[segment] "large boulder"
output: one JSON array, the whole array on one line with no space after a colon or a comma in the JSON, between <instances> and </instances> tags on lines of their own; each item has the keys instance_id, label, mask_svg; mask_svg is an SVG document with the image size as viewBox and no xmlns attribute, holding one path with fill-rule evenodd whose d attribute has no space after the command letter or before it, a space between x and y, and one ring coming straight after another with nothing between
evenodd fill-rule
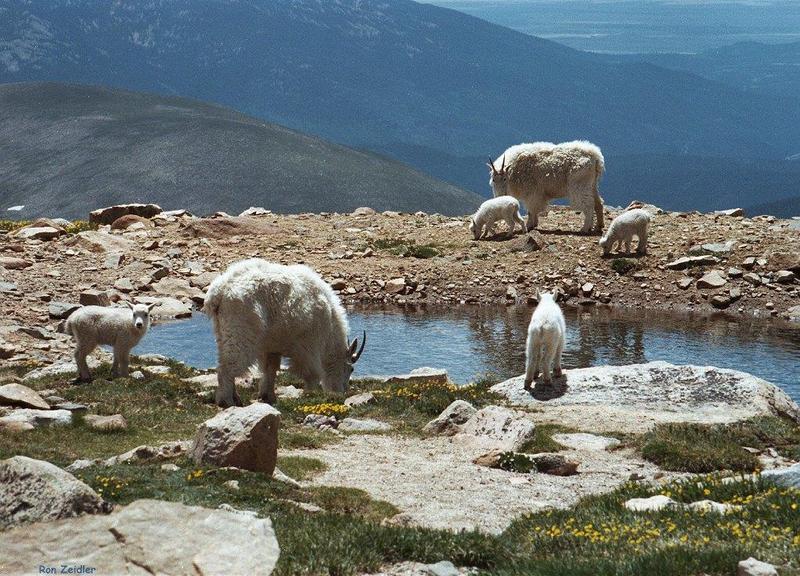
<instances>
[{"instance_id":1,"label":"large boulder","mask_svg":"<svg viewBox=\"0 0 800 576\"><path fill-rule=\"evenodd\" d=\"M97 231L85 231L77 234L65 242L67 245L81 248L94 253L130 253L137 247L134 241L119 236Z\"/></svg>"},{"instance_id":2,"label":"large boulder","mask_svg":"<svg viewBox=\"0 0 800 576\"><path fill-rule=\"evenodd\" d=\"M22 408L14 410L0 418L0 430L6 429L10 430L19 431L29 430L41 426L62 426L69 425L72 421L72 413L68 410L62 409L46 410Z\"/></svg>"},{"instance_id":3,"label":"large boulder","mask_svg":"<svg viewBox=\"0 0 800 576\"><path fill-rule=\"evenodd\" d=\"M270 520L225 510L214 510L177 503L152 500L139 500L107 516L87 516L76 519L42 523L13 529L0 534L0 549L15 551L0 556L0 573L21 575L40 574L40 567L60 567L65 564L72 567L85 566L95 568L94 574L159 574L173 576L189 576L223 574L271 574L279 557L279 546Z\"/></svg>"},{"instance_id":4,"label":"large boulder","mask_svg":"<svg viewBox=\"0 0 800 576\"><path fill-rule=\"evenodd\" d=\"M537 386L532 391L524 390L524 375L496 384L491 390L505 397L514 405L543 410L542 416L570 425L603 430L642 431L659 422L729 423L761 415L783 416L800 423L800 407L780 388L764 380L743 372L706 366L678 365L658 361L624 366L602 366L564 371L566 383L558 386Z\"/></svg>"},{"instance_id":5,"label":"large boulder","mask_svg":"<svg viewBox=\"0 0 800 576\"><path fill-rule=\"evenodd\" d=\"M123 216L129 215L133 215L145 218L151 218L162 212L161 207L155 204L150 204L132 203L102 208L91 211L89 217L89 221L93 223L110 225Z\"/></svg>"},{"instance_id":6,"label":"large boulder","mask_svg":"<svg viewBox=\"0 0 800 576\"><path fill-rule=\"evenodd\" d=\"M93 514L107 511L108 506L90 487L62 469L48 462L37 460L22 456L16 456L0 462L0 528L5 528L17 524L60 519L86 514ZM0 565L0 573L9 573L4 571Z\"/></svg>"},{"instance_id":7,"label":"large boulder","mask_svg":"<svg viewBox=\"0 0 800 576\"><path fill-rule=\"evenodd\" d=\"M514 451L519 450L526 441L533 436L535 428L534 423L526 417L525 413L498 406L488 406L476 412L460 429L460 434L477 438L488 441L499 449Z\"/></svg>"},{"instance_id":8,"label":"large boulder","mask_svg":"<svg viewBox=\"0 0 800 576\"><path fill-rule=\"evenodd\" d=\"M280 412L270 405L263 403L255 403L244 407L231 407L219 413L199 426L195 438L192 456L196 463L208 463L220 466L232 466L244 469L272 474L276 464L280 416Z\"/></svg>"},{"instance_id":9,"label":"large boulder","mask_svg":"<svg viewBox=\"0 0 800 576\"><path fill-rule=\"evenodd\" d=\"M38 393L24 385L14 383L11 383L0 386L0 405L20 406L30 408L46 410L50 409L49 405Z\"/></svg>"}]
</instances>

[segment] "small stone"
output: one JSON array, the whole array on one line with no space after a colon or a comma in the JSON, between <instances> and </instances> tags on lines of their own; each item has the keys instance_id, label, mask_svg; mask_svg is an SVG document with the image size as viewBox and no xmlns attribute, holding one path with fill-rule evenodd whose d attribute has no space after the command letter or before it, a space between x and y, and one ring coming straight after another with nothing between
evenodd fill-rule
<instances>
[{"instance_id":1,"label":"small stone","mask_svg":"<svg viewBox=\"0 0 800 576\"><path fill-rule=\"evenodd\" d=\"M397 384L408 384L427 381L445 384L448 380L447 370L427 367L421 367L413 370L409 374L404 374L391 376L386 379L386 383Z\"/></svg>"},{"instance_id":2,"label":"small stone","mask_svg":"<svg viewBox=\"0 0 800 576\"><path fill-rule=\"evenodd\" d=\"M526 440L533 436L535 429L534 423L526 417L525 413L520 412L499 406L487 406L478 411L469 418L459 430L462 435L470 436L493 441L497 448L508 450L517 450L524 444Z\"/></svg>"},{"instance_id":3,"label":"small stone","mask_svg":"<svg viewBox=\"0 0 800 576\"><path fill-rule=\"evenodd\" d=\"M130 374L130 377L135 380L141 380L145 379L145 377L144 373L140 370L136 370Z\"/></svg>"},{"instance_id":4,"label":"small stone","mask_svg":"<svg viewBox=\"0 0 800 576\"><path fill-rule=\"evenodd\" d=\"M134 288L132 281L128 278L121 278L116 280L114 284L114 288L119 291L125 293L133 292Z\"/></svg>"},{"instance_id":5,"label":"small stone","mask_svg":"<svg viewBox=\"0 0 800 576\"><path fill-rule=\"evenodd\" d=\"M576 450L587 450L600 451L613 450L619 447L622 443L617 438L602 436L586 433L565 433L561 434L554 434L552 437L556 442L568 448Z\"/></svg>"},{"instance_id":6,"label":"small stone","mask_svg":"<svg viewBox=\"0 0 800 576\"><path fill-rule=\"evenodd\" d=\"M33 265L31 262L17 257L0 256L0 267L2 267L11 270L19 270L27 268Z\"/></svg>"},{"instance_id":7,"label":"small stone","mask_svg":"<svg viewBox=\"0 0 800 576\"><path fill-rule=\"evenodd\" d=\"M688 289L694 282L693 278L689 277L682 277L678 282L679 289L680 288L684 290Z\"/></svg>"},{"instance_id":8,"label":"small stone","mask_svg":"<svg viewBox=\"0 0 800 576\"><path fill-rule=\"evenodd\" d=\"M460 426L467 422L478 410L468 402L461 400L455 400L443 411L434 419L427 423L423 429L423 433L450 436L455 434L460 430Z\"/></svg>"},{"instance_id":9,"label":"small stone","mask_svg":"<svg viewBox=\"0 0 800 576\"><path fill-rule=\"evenodd\" d=\"M167 472L174 472L180 470L180 467L173 463L165 463L161 465L161 470Z\"/></svg>"},{"instance_id":10,"label":"small stone","mask_svg":"<svg viewBox=\"0 0 800 576\"><path fill-rule=\"evenodd\" d=\"M20 229L13 234L16 237L24 239L49 241L58 238L64 231L50 226L31 226Z\"/></svg>"},{"instance_id":11,"label":"small stone","mask_svg":"<svg viewBox=\"0 0 800 576\"><path fill-rule=\"evenodd\" d=\"M719 216L738 217L742 217L746 214L742 208L732 208L734 209L729 209L717 211L714 212L714 214Z\"/></svg>"},{"instance_id":12,"label":"small stone","mask_svg":"<svg viewBox=\"0 0 800 576\"><path fill-rule=\"evenodd\" d=\"M337 279L333 279L330 283L331 288L335 290L343 290L347 287L347 283L345 279L341 278L335 278Z\"/></svg>"},{"instance_id":13,"label":"small stone","mask_svg":"<svg viewBox=\"0 0 800 576\"><path fill-rule=\"evenodd\" d=\"M658 511L670 507L675 507L679 504L675 500L663 495L657 495L647 498L635 498L627 500L624 504L625 508L637 512L643 512Z\"/></svg>"},{"instance_id":14,"label":"small stone","mask_svg":"<svg viewBox=\"0 0 800 576\"><path fill-rule=\"evenodd\" d=\"M55 425L69 425L72 420L71 412L64 410L17 409L4 416L0 417L0 429L9 428L17 428L32 429L40 426Z\"/></svg>"},{"instance_id":15,"label":"small stone","mask_svg":"<svg viewBox=\"0 0 800 576\"><path fill-rule=\"evenodd\" d=\"M719 294L720 295L715 295L709 300L711 304L714 308L720 309L724 309L730 306L733 300L727 295Z\"/></svg>"},{"instance_id":16,"label":"small stone","mask_svg":"<svg viewBox=\"0 0 800 576\"><path fill-rule=\"evenodd\" d=\"M472 460L474 464L483 466L491 468L495 468L499 467L499 463L501 458L504 451L500 449L493 449L488 452L481 455Z\"/></svg>"},{"instance_id":17,"label":"small stone","mask_svg":"<svg viewBox=\"0 0 800 576\"><path fill-rule=\"evenodd\" d=\"M345 399L344 404L350 407L355 407L364 405L372 403L375 401L375 395L371 392L366 392L351 396Z\"/></svg>"},{"instance_id":18,"label":"small stone","mask_svg":"<svg viewBox=\"0 0 800 576\"><path fill-rule=\"evenodd\" d=\"M791 271L785 270L781 270L776 273L774 277L775 281L782 284L789 284L795 281L796 277L795 273Z\"/></svg>"},{"instance_id":19,"label":"small stone","mask_svg":"<svg viewBox=\"0 0 800 576\"><path fill-rule=\"evenodd\" d=\"M9 294L17 292L17 285L10 282L0 281L0 293L4 293Z\"/></svg>"},{"instance_id":20,"label":"small stone","mask_svg":"<svg viewBox=\"0 0 800 576\"><path fill-rule=\"evenodd\" d=\"M51 319L65 319L76 310L82 306L79 304L53 301L48 304L48 313Z\"/></svg>"},{"instance_id":21,"label":"small stone","mask_svg":"<svg viewBox=\"0 0 800 576\"><path fill-rule=\"evenodd\" d=\"M335 417L319 414L307 414L303 420L302 425L318 429L329 428L335 429L338 425L338 422Z\"/></svg>"},{"instance_id":22,"label":"small stone","mask_svg":"<svg viewBox=\"0 0 800 576\"><path fill-rule=\"evenodd\" d=\"M84 420L92 429L105 431L120 430L125 430L128 426L126 420L121 414L118 414L107 416L92 414L84 416Z\"/></svg>"},{"instance_id":23,"label":"small stone","mask_svg":"<svg viewBox=\"0 0 800 576\"><path fill-rule=\"evenodd\" d=\"M749 558L738 563L736 576L778 576L778 572L772 564L760 561L752 557Z\"/></svg>"},{"instance_id":24,"label":"small stone","mask_svg":"<svg viewBox=\"0 0 800 576\"><path fill-rule=\"evenodd\" d=\"M701 289L712 289L719 288L725 285L727 281L722 275L720 271L714 270L707 273L697 281L697 287Z\"/></svg>"},{"instance_id":25,"label":"small stone","mask_svg":"<svg viewBox=\"0 0 800 576\"><path fill-rule=\"evenodd\" d=\"M667 264L666 267L673 270L683 270L695 266L709 265L718 263L718 259L713 256L707 255L702 255L698 256L692 256L682 257L674 261Z\"/></svg>"},{"instance_id":26,"label":"small stone","mask_svg":"<svg viewBox=\"0 0 800 576\"><path fill-rule=\"evenodd\" d=\"M387 282L384 287L385 291L391 294L399 294L404 292L406 287L406 283L404 278L401 277L392 279Z\"/></svg>"},{"instance_id":27,"label":"small stone","mask_svg":"<svg viewBox=\"0 0 800 576\"><path fill-rule=\"evenodd\" d=\"M741 507L731 504L721 503L711 500L707 499L693 502L688 505L690 509L721 514L726 514Z\"/></svg>"},{"instance_id":28,"label":"small stone","mask_svg":"<svg viewBox=\"0 0 800 576\"><path fill-rule=\"evenodd\" d=\"M743 274L743 271L739 269L734 267L730 267L727 271L727 274L729 278L741 278Z\"/></svg>"},{"instance_id":29,"label":"small stone","mask_svg":"<svg viewBox=\"0 0 800 576\"><path fill-rule=\"evenodd\" d=\"M743 275L743 280L754 286L760 286L762 282L761 283L761 278L758 274L750 272Z\"/></svg>"},{"instance_id":30,"label":"small stone","mask_svg":"<svg viewBox=\"0 0 800 576\"><path fill-rule=\"evenodd\" d=\"M355 432L359 433L378 432L391 430L392 426L387 423L372 419L357 419L348 417L342 420L337 429L342 432Z\"/></svg>"},{"instance_id":31,"label":"small stone","mask_svg":"<svg viewBox=\"0 0 800 576\"><path fill-rule=\"evenodd\" d=\"M741 266L747 270L751 270L755 267L756 263L756 258L754 257L748 257L744 259Z\"/></svg>"},{"instance_id":32,"label":"small stone","mask_svg":"<svg viewBox=\"0 0 800 576\"><path fill-rule=\"evenodd\" d=\"M593 292L594 288L594 284L590 283L586 283L582 285L581 290L584 296L588 296Z\"/></svg>"},{"instance_id":33,"label":"small stone","mask_svg":"<svg viewBox=\"0 0 800 576\"><path fill-rule=\"evenodd\" d=\"M81 305L86 306L90 305L97 306L110 306L110 301L108 294L104 291L92 289L84 291L80 294L79 301Z\"/></svg>"},{"instance_id":34,"label":"small stone","mask_svg":"<svg viewBox=\"0 0 800 576\"><path fill-rule=\"evenodd\" d=\"M16 383L11 383L0 386L0 405L13 406L19 406L45 410L49 410L50 406L37 392L26 386Z\"/></svg>"},{"instance_id":35,"label":"small stone","mask_svg":"<svg viewBox=\"0 0 800 576\"><path fill-rule=\"evenodd\" d=\"M84 413L89 409L86 405L78 403L66 401L62 401L57 403L52 406L52 409L59 410L66 410L72 413Z\"/></svg>"},{"instance_id":36,"label":"small stone","mask_svg":"<svg viewBox=\"0 0 800 576\"><path fill-rule=\"evenodd\" d=\"M800 463L788 467L765 470L762 473L762 477L770 480L783 487L790 488L796 488L800 489Z\"/></svg>"},{"instance_id":37,"label":"small stone","mask_svg":"<svg viewBox=\"0 0 800 576\"><path fill-rule=\"evenodd\" d=\"M229 480L224 483L225 486L230 489L235 491L239 491L240 490L239 481L237 480Z\"/></svg>"},{"instance_id":38,"label":"small stone","mask_svg":"<svg viewBox=\"0 0 800 576\"><path fill-rule=\"evenodd\" d=\"M125 256L122 252L113 252L106 254L103 265L105 269L117 269L121 265L124 260Z\"/></svg>"},{"instance_id":39,"label":"small stone","mask_svg":"<svg viewBox=\"0 0 800 576\"><path fill-rule=\"evenodd\" d=\"M564 455L553 453L539 453L528 456L536 466L537 471L548 475L565 476L570 476L577 473L578 463L569 461Z\"/></svg>"},{"instance_id":40,"label":"small stone","mask_svg":"<svg viewBox=\"0 0 800 576\"><path fill-rule=\"evenodd\" d=\"M352 213L353 216L368 216L376 214L376 212L373 208L367 207L360 207L355 209Z\"/></svg>"}]
</instances>

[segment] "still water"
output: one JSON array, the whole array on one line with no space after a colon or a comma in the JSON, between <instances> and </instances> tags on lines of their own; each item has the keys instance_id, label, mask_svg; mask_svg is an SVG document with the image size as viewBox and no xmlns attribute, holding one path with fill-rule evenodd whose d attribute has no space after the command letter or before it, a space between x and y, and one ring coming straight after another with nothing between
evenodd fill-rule
<instances>
[{"instance_id":1,"label":"still water","mask_svg":"<svg viewBox=\"0 0 800 576\"><path fill-rule=\"evenodd\" d=\"M710 365L749 372L780 386L800 402L800 329L755 321L733 321L729 319L599 310L580 312L566 308L568 334L563 364L566 368L585 367L604 364L618 365L660 360L681 364ZM356 308L349 310L351 335L357 335L366 328L368 341L364 354L356 367L355 376L402 373L419 366L446 368L454 382L464 383L484 375L505 378L524 373L526 331L532 308L525 306L506 307L458 307L450 309L428 307L421 310ZM173 357L197 368L208 368L216 366L216 347L210 322L204 314L196 313L192 319L155 325L137 347L135 353L158 353Z\"/></svg>"}]
</instances>

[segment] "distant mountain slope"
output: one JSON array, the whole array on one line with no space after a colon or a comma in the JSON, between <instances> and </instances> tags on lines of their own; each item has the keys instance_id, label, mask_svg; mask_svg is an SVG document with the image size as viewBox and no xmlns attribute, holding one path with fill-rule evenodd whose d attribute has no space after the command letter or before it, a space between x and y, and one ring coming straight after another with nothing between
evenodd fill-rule
<instances>
[{"instance_id":1,"label":"distant mountain slope","mask_svg":"<svg viewBox=\"0 0 800 576\"><path fill-rule=\"evenodd\" d=\"M450 10L403 0L178 0L152 2L73 0L38 2L10 0L0 6L0 82L54 79L176 94L222 103L247 113L343 143L391 155L447 180L488 194L484 165L466 160L495 154L510 144L537 139L560 141L584 137L599 143L610 157L637 154L678 157L782 158L800 151L800 134L793 119L800 117L800 99L790 102L749 93L681 71L668 70L645 62L608 62L549 41L535 38ZM693 199L691 193L680 199L688 209ZM682 172L680 163L671 167L676 178ZM636 193L627 185L619 195Z\"/></svg>"},{"instance_id":2,"label":"distant mountain slope","mask_svg":"<svg viewBox=\"0 0 800 576\"><path fill-rule=\"evenodd\" d=\"M278 212L325 211L348 211L360 206L407 211L422 210L461 215L474 209L480 199L475 195L415 171L395 161L320 140L220 107L186 99L91 87L48 83L0 85L0 209L19 204L26 205L25 216L85 217L90 208L122 202L157 202L165 208L187 208L199 214L222 210L238 212L250 206L264 206Z\"/></svg>"},{"instance_id":3,"label":"distant mountain slope","mask_svg":"<svg viewBox=\"0 0 800 576\"><path fill-rule=\"evenodd\" d=\"M800 216L800 195L790 198L788 198L771 202L749 206L745 207L746 213L750 215L769 214L784 217L789 217Z\"/></svg>"}]
</instances>

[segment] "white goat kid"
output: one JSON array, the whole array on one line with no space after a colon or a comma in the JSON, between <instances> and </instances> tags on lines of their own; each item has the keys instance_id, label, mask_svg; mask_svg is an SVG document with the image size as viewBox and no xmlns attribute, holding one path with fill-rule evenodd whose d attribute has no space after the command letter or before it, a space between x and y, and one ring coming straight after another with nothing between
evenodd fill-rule
<instances>
[{"instance_id":1,"label":"white goat kid","mask_svg":"<svg viewBox=\"0 0 800 576\"><path fill-rule=\"evenodd\" d=\"M551 383L551 364L553 368L553 372L556 378L562 376L561 359L565 344L566 326L564 316L556 301L558 290L551 293L539 293L539 302L531 318L528 329L526 348L526 365L525 390L529 389L542 370L543 376L543 381L546 385Z\"/></svg>"},{"instance_id":2,"label":"white goat kid","mask_svg":"<svg viewBox=\"0 0 800 576\"><path fill-rule=\"evenodd\" d=\"M347 316L338 298L329 285L314 271L303 265L286 266L259 259L251 259L234 263L210 285L204 307L213 322L218 349L218 385L215 402L221 406L242 405L235 388L234 379L256 363L263 374L258 391L262 401L274 404L276 400L274 385L282 356L290 357L290 369L304 380L308 389L319 388L336 392L346 392L354 364L363 352L366 333L358 349L358 338L349 344Z\"/></svg>"},{"instance_id":3,"label":"white goat kid","mask_svg":"<svg viewBox=\"0 0 800 576\"><path fill-rule=\"evenodd\" d=\"M623 212L613 220L604 236L599 240L599 244L603 249L603 256L609 255L616 243L619 250L624 244L626 253L630 253L631 242L634 235L638 237L637 254L646 254L650 220L648 212L640 208L635 208Z\"/></svg>"},{"instance_id":4,"label":"white goat kid","mask_svg":"<svg viewBox=\"0 0 800 576\"><path fill-rule=\"evenodd\" d=\"M470 220L469 228L472 233L475 240L479 240L480 238L494 233L494 228L497 222L504 220L508 228L507 237L513 237L517 223L525 232L525 224L519 212L519 203L517 199L510 196L502 196L487 200L481 204L479 208Z\"/></svg>"},{"instance_id":5,"label":"white goat kid","mask_svg":"<svg viewBox=\"0 0 800 576\"><path fill-rule=\"evenodd\" d=\"M75 311L68 318L65 324L65 332L73 336L76 343L75 359L81 381L90 381L91 377L86 358L98 345L108 345L113 347L113 362L112 373L114 377L128 376L130 353L146 333L150 324L150 312L156 304L132 304L126 301L127 308L118 307L86 306Z\"/></svg>"},{"instance_id":6,"label":"white goat kid","mask_svg":"<svg viewBox=\"0 0 800 576\"><path fill-rule=\"evenodd\" d=\"M595 231L603 231L603 201L599 194L598 185L604 170L604 158L598 146L586 141L573 141L557 144L542 142L521 144L510 147L495 161L489 160L490 182L494 196L510 195L521 201L528 211L527 230L537 228L539 214L545 212L550 201L559 198L568 198L571 206L584 214L583 234L592 231L593 213L596 219Z\"/></svg>"}]
</instances>

